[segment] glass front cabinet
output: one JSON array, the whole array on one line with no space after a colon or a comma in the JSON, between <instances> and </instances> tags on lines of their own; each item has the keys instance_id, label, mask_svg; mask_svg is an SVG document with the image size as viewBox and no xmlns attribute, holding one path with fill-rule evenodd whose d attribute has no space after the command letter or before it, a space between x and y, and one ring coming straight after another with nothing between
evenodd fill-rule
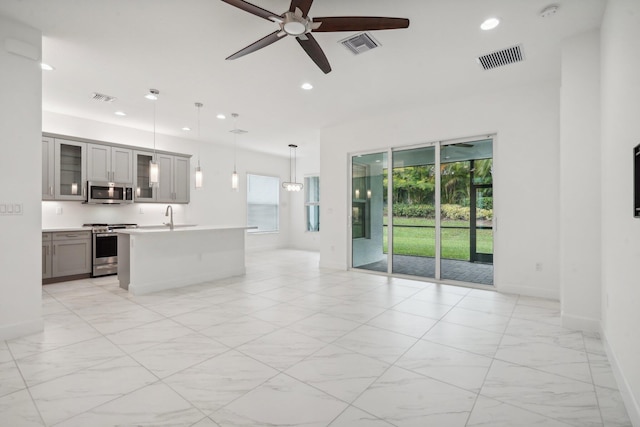
<instances>
[{"instance_id":1,"label":"glass front cabinet","mask_svg":"<svg viewBox=\"0 0 640 427\"><path fill-rule=\"evenodd\" d=\"M55 200L73 200L82 201L85 199L86 171L86 151L87 147L86 143L59 139L55 139Z\"/></svg>"},{"instance_id":2,"label":"glass front cabinet","mask_svg":"<svg viewBox=\"0 0 640 427\"><path fill-rule=\"evenodd\" d=\"M154 202L156 199L156 188L150 186L150 172L149 168L150 162L153 158L154 154L152 152L140 151L134 151L134 168L135 190L134 200L140 202Z\"/></svg>"}]
</instances>

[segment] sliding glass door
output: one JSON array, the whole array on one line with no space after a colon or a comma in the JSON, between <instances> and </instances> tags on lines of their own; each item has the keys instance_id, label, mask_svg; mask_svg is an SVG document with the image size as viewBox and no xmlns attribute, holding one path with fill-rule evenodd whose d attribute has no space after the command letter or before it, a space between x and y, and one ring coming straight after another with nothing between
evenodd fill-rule
<instances>
[{"instance_id":1,"label":"sliding glass door","mask_svg":"<svg viewBox=\"0 0 640 427\"><path fill-rule=\"evenodd\" d=\"M427 144L417 148L397 149L352 157L351 210L352 266L356 268L435 279L493 285L493 171L492 138Z\"/></svg>"},{"instance_id":2,"label":"sliding glass door","mask_svg":"<svg viewBox=\"0 0 640 427\"><path fill-rule=\"evenodd\" d=\"M383 272L388 272L388 257L385 218L387 202L386 190L387 160L388 156L386 152L353 156L351 167L351 228L352 250L352 267L362 269Z\"/></svg>"},{"instance_id":3,"label":"sliding glass door","mask_svg":"<svg viewBox=\"0 0 640 427\"><path fill-rule=\"evenodd\" d=\"M459 142L442 145L440 151L441 184L440 188L441 202L441 220L440 237L441 245L440 278L458 281L493 285L493 232L492 221L493 215L492 160L492 139L483 140Z\"/></svg>"},{"instance_id":4,"label":"sliding glass door","mask_svg":"<svg viewBox=\"0 0 640 427\"><path fill-rule=\"evenodd\" d=\"M393 151L393 169L391 174L393 207L391 218L392 223L393 245L392 272L398 274L404 274L432 278L436 278L436 174L436 146L429 146L421 148Z\"/></svg>"}]
</instances>

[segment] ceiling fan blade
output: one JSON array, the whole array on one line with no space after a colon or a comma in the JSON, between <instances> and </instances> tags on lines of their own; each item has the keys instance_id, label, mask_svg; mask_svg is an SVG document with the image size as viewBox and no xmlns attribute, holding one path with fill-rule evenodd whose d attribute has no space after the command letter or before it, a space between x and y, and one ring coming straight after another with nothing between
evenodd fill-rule
<instances>
[{"instance_id":1,"label":"ceiling fan blade","mask_svg":"<svg viewBox=\"0 0 640 427\"><path fill-rule=\"evenodd\" d=\"M298 8L302 11L303 15L303 17L307 17L309 11L313 2L313 0L292 0L291 3L289 10L291 12L295 12L296 8Z\"/></svg>"},{"instance_id":2,"label":"ceiling fan blade","mask_svg":"<svg viewBox=\"0 0 640 427\"><path fill-rule=\"evenodd\" d=\"M261 39L246 47L226 58L226 60L233 60L241 57L265 47L281 39L285 38L280 29Z\"/></svg>"},{"instance_id":3,"label":"ceiling fan blade","mask_svg":"<svg viewBox=\"0 0 640 427\"><path fill-rule=\"evenodd\" d=\"M297 41L309 56L324 73L327 74L331 71L331 67L324 53L319 45L311 33L306 33L306 40L296 37Z\"/></svg>"},{"instance_id":4,"label":"ceiling fan blade","mask_svg":"<svg viewBox=\"0 0 640 427\"><path fill-rule=\"evenodd\" d=\"M375 17L313 17L314 23L321 23L320 27L312 30L316 32L360 31L408 28L409 26L409 19L401 18Z\"/></svg>"},{"instance_id":5,"label":"ceiling fan blade","mask_svg":"<svg viewBox=\"0 0 640 427\"><path fill-rule=\"evenodd\" d=\"M258 16L267 20L273 21L272 17L280 18L280 15L266 10L245 1L241 0L222 0L222 1L245 11L254 15Z\"/></svg>"}]
</instances>

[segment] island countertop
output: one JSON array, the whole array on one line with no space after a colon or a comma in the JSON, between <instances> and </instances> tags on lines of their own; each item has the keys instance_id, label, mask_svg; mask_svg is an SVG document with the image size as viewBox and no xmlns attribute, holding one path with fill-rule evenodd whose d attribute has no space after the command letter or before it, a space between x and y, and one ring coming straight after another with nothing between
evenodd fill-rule
<instances>
[{"instance_id":1,"label":"island countertop","mask_svg":"<svg viewBox=\"0 0 640 427\"><path fill-rule=\"evenodd\" d=\"M155 233L180 232L203 231L228 230L253 229L258 227L242 226L217 226L191 225L175 224L173 230L170 230L169 226L162 225L156 226L139 226L138 228L128 229L120 229L116 230L119 234L137 235Z\"/></svg>"}]
</instances>

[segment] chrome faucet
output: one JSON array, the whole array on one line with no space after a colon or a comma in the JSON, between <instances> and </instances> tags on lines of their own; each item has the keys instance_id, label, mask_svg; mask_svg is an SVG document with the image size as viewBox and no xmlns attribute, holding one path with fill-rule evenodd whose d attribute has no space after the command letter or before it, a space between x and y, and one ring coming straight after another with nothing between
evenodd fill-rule
<instances>
[{"instance_id":1,"label":"chrome faucet","mask_svg":"<svg viewBox=\"0 0 640 427\"><path fill-rule=\"evenodd\" d=\"M169 226L170 230L173 230L174 228L173 215L173 209L171 205L168 205L166 209L165 216L165 217L170 215L170 221L171 222L163 224Z\"/></svg>"}]
</instances>

